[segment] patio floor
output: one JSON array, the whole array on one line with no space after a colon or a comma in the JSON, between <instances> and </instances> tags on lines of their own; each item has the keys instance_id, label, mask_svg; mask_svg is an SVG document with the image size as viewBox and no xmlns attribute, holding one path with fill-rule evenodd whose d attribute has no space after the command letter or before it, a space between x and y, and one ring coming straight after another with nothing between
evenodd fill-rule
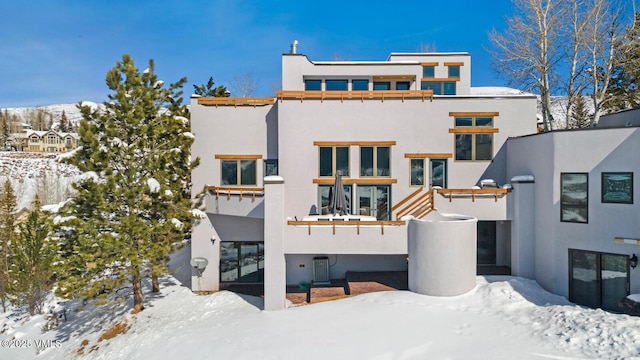
<instances>
[{"instance_id":1,"label":"patio floor","mask_svg":"<svg viewBox=\"0 0 640 360\"><path fill-rule=\"evenodd\" d=\"M404 290L408 290L408 273L405 271L384 271L382 272L346 272L346 279L334 279L330 284L318 286L312 286L307 295L307 289L296 286L287 286L286 298L294 304L299 305L306 304L308 295L310 295L310 303L314 303L342 298L350 296L373 292L385 291ZM228 286L226 290L249 295L258 296L263 296L264 292L264 287L260 284L233 284ZM477 275L510 275L512 270L508 267L500 266L478 266L477 271Z\"/></svg>"}]
</instances>

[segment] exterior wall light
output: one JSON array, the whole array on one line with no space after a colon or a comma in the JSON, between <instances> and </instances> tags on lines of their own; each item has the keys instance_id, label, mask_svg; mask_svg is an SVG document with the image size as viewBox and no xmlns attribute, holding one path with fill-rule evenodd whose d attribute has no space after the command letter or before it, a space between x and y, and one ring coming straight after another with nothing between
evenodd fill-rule
<instances>
[{"instance_id":1,"label":"exterior wall light","mask_svg":"<svg viewBox=\"0 0 640 360\"><path fill-rule=\"evenodd\" d=\"M638 258L635 253L630 257L629 262L630 260L630 267L634 269L637 267L638 263Z\"/></svg>"}]
</instances>

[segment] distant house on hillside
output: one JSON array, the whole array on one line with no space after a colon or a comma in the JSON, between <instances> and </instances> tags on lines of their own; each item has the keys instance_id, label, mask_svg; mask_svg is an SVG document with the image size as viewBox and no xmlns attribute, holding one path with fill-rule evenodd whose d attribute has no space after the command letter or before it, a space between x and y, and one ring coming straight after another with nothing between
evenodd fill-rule
<instances>
[{"instance_id":1,"label":"distant house on hillside","mask_svg":"<svg viewBox=\"0 0 640 360\"><path fill-rule=\"evenodd\" d=\"M16 138L23 139L20 148L16 147L16 150L35 152L39 152L62 153L70 151L74 149L78 146L79 137L77 133L70 133L58 132L53 130L45 131L40 131L28 130L24 133L20 134L16 134Z\"/></svg>"}]
</instances>

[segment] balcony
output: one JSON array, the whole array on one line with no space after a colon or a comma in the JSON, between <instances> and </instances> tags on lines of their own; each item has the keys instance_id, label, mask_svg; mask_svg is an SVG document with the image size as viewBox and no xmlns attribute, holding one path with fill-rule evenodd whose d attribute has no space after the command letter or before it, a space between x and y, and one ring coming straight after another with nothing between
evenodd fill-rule
<instances>
[{"instance_id":1,"label":"balcony","mask_svg":"<svg viewBox=\"0 0 640 360\"><path fill-rule=\"evenodd\" d=\"M419 99L424 102L427 99L432 102L433 98L433 90L388 90L366 91L316 91L294 90L282 90L277 92L277 99L281 101L286 100L300 100L301 102L305 100L319 100L322 102L325 100L339 100L342 102L345 100L359 100L362 102L365 100L382 100L380 101L391 100Z\"/></svg>"},{"instance_id":2,"label":"balcony","mask_svg":"<svg viewBox=\"0 0 640 360\"><path fill-rule=\"evenodd\" d=\"M264 218L264 188L254 187L226 187L208 186L207 208L207 212L212 214L236 216L242 216L258 218Z\"/></svg>"},{"instance_id":3,"label":"balcony","mask_svg":"<svg viewBox=\"0 0 640 360\"><path fill-rule=\"evenodd\" d=\"M407 254L407 231L405 221L369 221L349 220L345 221L307 220L300 221L296 220L288 220L285 230L285 253L292 254Z\"/></svg>"}]
</instances>

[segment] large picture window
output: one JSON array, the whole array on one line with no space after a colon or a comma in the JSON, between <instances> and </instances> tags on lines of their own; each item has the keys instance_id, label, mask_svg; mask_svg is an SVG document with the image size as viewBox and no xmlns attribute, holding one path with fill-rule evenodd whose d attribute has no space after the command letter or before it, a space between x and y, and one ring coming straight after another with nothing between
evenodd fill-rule
<instances>
[{"instance_id":1,"label":"large picture window","mask_svg":"<svg viewBox=\"0 0 640 360\"><path fill-rule=\"evenodd\" d=\"M455 138L455 159L465 161L484 161L493 159L493 117L455 117L455 127L452 131L456 133Z\"/></svg>"},{"instance_id":2,"label":"large picture window","mask_svg":"<svg viewBox=\"0 0 640 360\"><path fill-rule=\"evenodd\" d=\"M365 177L381 176L386 177L390 176L390 147L386 146L360 146L360 176Z\"/></svg>"},{"instance_id":3,"label":"large picture window","mask_svg":"<svg viewBox=\"0 0 640 360\"><path fill-rule=\"evenodd\" d=\"M588 173L561 173L561 197L560 201L561 215L561 221L565 222L588 223Z\"/></svg>"},{"instance_id":4,"label":"large picture window","mask_svg":"<svg viewBox=\"0 0 640 360\"><path fill-rule=\"evenodd\" d=\"M331 177L336 175L339 170L342 176L349 176L349 146L319 146L319 176L324 177Z\"/></svg>"},{"instance_id":5,"label":"large picture window","mask_svg":"<svg viewBox=\"0 0 640 360\"><path fill-rule=\"evenodd\" d=\"M253 186L257 185L257 160L249 159L250 160L234 159L221 160L221 184L229 186Z\"/></svg>"}]
</instances>

